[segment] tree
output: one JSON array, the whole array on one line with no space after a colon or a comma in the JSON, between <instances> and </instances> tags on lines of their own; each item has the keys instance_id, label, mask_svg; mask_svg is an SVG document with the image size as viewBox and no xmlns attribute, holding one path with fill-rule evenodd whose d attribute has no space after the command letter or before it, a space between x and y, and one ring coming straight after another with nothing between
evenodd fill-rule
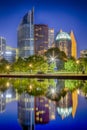
<instances>
[{"instance_id":1,"label":"tree","mask_svg":"<svg viewBox=\"0 0 87 130\"><path fill-rule=\"evenodd\" d=\"M68 59L66 63L65 61L65 70L70 72L74 72L77 71L77 65L75 59L73 59L72 57Z\"/></svg>"}]
</instances>

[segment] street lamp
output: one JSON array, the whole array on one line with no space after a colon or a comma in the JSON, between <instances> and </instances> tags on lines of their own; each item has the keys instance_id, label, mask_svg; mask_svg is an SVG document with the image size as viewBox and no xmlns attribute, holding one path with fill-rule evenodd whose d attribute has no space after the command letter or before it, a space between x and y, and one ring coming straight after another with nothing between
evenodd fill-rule
<instances>
[{"instance_id":1,"label":"street lamp","mask_svg":"<svg viewBox=\"0 0 87 130\"><path fill-rule=\"evenodd\" d=\"M32 71L32 64L29 64L30 70L30 74Z\"/></svg>"},{"instance_id":2,"label":"street lamp","mask_svg":"<svg viewBox=\"0 0 87 130\"><path fill-rule=\"evenodd\" d=\"M78 68L79 60L76 61L77 67L77 75L78 73Z\"/></svg>"}]
</instances>

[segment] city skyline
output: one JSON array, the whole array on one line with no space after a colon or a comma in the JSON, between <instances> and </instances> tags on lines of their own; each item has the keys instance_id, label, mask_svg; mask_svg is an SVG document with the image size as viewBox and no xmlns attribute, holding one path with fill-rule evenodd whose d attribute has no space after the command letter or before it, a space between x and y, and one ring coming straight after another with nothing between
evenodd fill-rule
<instances>
[{"instance_id":1,"label":"city skyline","mask_svg":"<svg viewBox=\"0 0 87 130\"><path fill-rule=\"evenodd\" d=\"M64 0L61 1L57 0L47 0L49 1L43 0L45 1L37 0L23 0L21 1L17 0L13 1L9 0L7 1L3 0L3 1L1 0L0 7L0 36L2 36L6 38L7 44L13 47L17 47L17 30L22 18L25 14L26 13L34 7L34 13L35 17L34 22L36 24L47 24L50 28L54 28L55 32L55 36L60 29L61 29L65 32L69 32L68 33L72 30L73 30L77 41L78 53L79 54L81 49L82 50L87 49L87 43L86 45L87 37L86 38L87 30L87 4L86 0L76 0L78 1L72 0L74 1Z\"/></svg>"}]
</instances>

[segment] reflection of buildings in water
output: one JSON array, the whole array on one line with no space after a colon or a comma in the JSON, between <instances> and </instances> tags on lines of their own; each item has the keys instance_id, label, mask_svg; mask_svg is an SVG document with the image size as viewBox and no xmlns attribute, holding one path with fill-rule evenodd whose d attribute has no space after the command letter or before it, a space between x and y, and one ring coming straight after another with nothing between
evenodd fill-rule
<instances>
[{"instance_id":1,"label":"reflection of buildings in water","mask_svg":"<svg viewBox=\"0 0 87 130\"><path fill-rule=\"evenodd\" d=\"M14 100L16 100L16 92L14 88L13 87L9 87L5 92L6 103L10 102Z\"/></svg>"},{"instance_id":2,"label":"reflection of buildings in water","mask_svg":"<svg viewBox=\"0 0 87 130\"><path fill-rule=\"evenodd\" d=\"M54 101L49 100L49 116L50 120L55 120L56 118L56 102Z\"/></svg>"},{"instance_id":3,"label":"reflection of buildings in water","mask_svg":"<svg viewBox=\"0 0 87 130\"><path fill-rule=\"evenodd\" d=\"M3 92L0 92L0 113L4 112L6 108L6 99Z\"/></svg>"},{"instance_id":4,"label":"reflection of buildings in water","mask_svg":"<svg viewBox=\"0 0 87 130\"><path fill-rule=\"evenodd\" d=\"M49 101L46 97L38 96L40 97L36 97L35 100L35 123L42 123L42 124L50 122L49 121Z\"/></svg>"},{"instance_id":5,"label":"reflection of buildings in water","mask_svg":"<svg viewBox=\"0 0 87 130\"><path fill-rule=\"evenodd\" d=\"M67 93L63 98L62 96L59 102L57 102L57 109L58 113L62 118L63 120L66 116L67 117L72 113L73 118L75 115L78 103L78 97L76 89L75 91L71 93L72 92L67 92Z\"/></svg>"},{"instance_id":6,"label":"reflection of buildings in water","mask_svg":"<svg viewBox=\"0 0 87 130\"><path fill-rule=\"evenodd\" d=\"M29 95L30 94L24 93L20 95L18 102L18 119L23 129L24 130L34 130L35 123L35 119L34 114L35 116L34 107L34 97Z\"/></svg>"},{"instance_id":7,"label":"reflection of buildings in water","mask_svg":"<svg viewBox=\"0 0 87 130\"><path fill-rule=\"evenodd\" d=\"M71 92L67 92L67 93L64 97L60 97L62 98L58 101L60 102L57 102L57 109L58 113L62 118L63 119L71 114L72 110L72 96Z\"/></svg>"},{"instance_id":8,"label":"reflection of buildings in water","mask_svg":"<svg viewBox=\"0 0 87 130\"><path fill-rule=\"evenodd\" d=\"M26 129L33 130L35 129L35 123L38 124L45 124L49 122L50 120L54 120L55 119L56 111L56 103L46 98L47 97L39 96L34 98L34 97L29 95L29 94L24 93L19 96L18 105L18 119L23 129L24 130Z\"/></svg>"},{"instance_id":9,"label":"reflection of buildings in water","mask_svg":"<svg viewBox=\"0 0 87 130\"><path fill-rule=\"evenodd\" d=\"M56 111L56 103L55 102L50 100L43 96L38 96L40 97L36 97L35 100L35 121L37 124L41 124L39 123L43 124L47 123L51 120L54 120L55 119Z\"/></svg>"},{"instance_id":10,"label":"reflection of buildings in water","mask_svg":"<svg viewBox=\"0 0 87 130\"><path fill-rule=\"evenodd\" d=\"M77 90L76 90L72 92L72 102L73 100L72 109L72 115L74 119L76 112L78 104L78 95Z\"/></svg>"}]
</instances>

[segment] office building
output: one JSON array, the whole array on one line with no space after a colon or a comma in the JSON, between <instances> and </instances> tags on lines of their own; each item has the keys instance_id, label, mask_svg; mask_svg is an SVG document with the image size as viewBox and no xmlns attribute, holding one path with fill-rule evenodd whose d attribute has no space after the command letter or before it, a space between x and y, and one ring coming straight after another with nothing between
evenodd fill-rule
<instances>
[{"instance_id":1,"label":"office building","mask_svg":"<svg viewBox=\"0 0 87 130\"><path fill-rule=\"evenodd\" d=\"M0 37L0 58L3 58L4 53L6 49L6 39L4 37Z\"/></svg>"},{"instance_id":2,"label":"office building","mask_svg":"<svg viewBox=\"0 0 87 130\"><path fill-rule=\"evenodd\" d=\"M64 51L67 57L71 57L71 51L72 53L71 46L72 48L71 43L71 38L68 33L64 32L61 30L60 30L57 35L56 38L55 42L55 46L59 48L61 51Z\"/></svg>"},{"instance_id":3,"label":"office building","mask_svg":"<svg viewBox=\"0 0 87 130\"><path fill-rule=\"evenodd\" d=\"M66 32L64 32L61 30L60 30L57 35L55 41L55 46L57 47L62 51L64 51L67 57L71 57L71 56L75 58L77 58L77 44L73 31L70 32L70 34Z\"/></svg>"},{"instance_id":4,"label":"office building","mask_svg":"<svg viewBox=\"0 0 87 130\"><path fill-rule=\"evenodd\" d=\"M18 28L17 35L17 44L19 53L19 57L20 57L24 58L29 57L29 56L34 54L34 9L31 10L25 14L23 18L22 19L22 20Z\"/></svg>"},{"instance_id":5,"label":"office building","mask_svg":"<svg viewBox=\"0 0 87 130\"><path fill-rule=\"evenodd\" d=\"M34 37L35 41L34 39L35 54L43 54L48 48L48 25L40 24L35 24L34 27Z\"/></svg>"},{"instance_id":6,"label":"office building","mask_svg":"<svg viewBox=\"0 0 87 130\"><path fill-rule=\"evenodd\" d=\"M71 49L71 54L76 60L77 56L77 44L74 34L73 30L72 32L71 30L70 34L72 46L71 48L72 50Z\"/></svg>"},{"instance_id":7,"label":"office building","mask_svg":"<svg viewBox=\"0 0 87 130\"><path fill-rule=\"evenodd\" d=\"M16 60L17 56L17 49L15 48L9 47L11 46L6 46L6 49L4 53L3 58L9 62L10 63L14 62Z\"/></svg>"},{"instance_id":8,"label":"office building","mask_svg":"<svg viewBox=\"0 0 87 130\"><path fill-rule=\"evenodd\" d=\"M53 43L54 43L54 29L53 28L49 28L48 31L48 48L51 48Z\"/></svg>"},{"instance_id":9,"label":"office building","mask_svg":"<svg viewBox=\"0 0 87 130\"><path fill-rule=\"evenodd\" d=\"M83 58L87 58L87 50L81 50L80 53L80 57Z\"/></svg>"}]
</instances>

